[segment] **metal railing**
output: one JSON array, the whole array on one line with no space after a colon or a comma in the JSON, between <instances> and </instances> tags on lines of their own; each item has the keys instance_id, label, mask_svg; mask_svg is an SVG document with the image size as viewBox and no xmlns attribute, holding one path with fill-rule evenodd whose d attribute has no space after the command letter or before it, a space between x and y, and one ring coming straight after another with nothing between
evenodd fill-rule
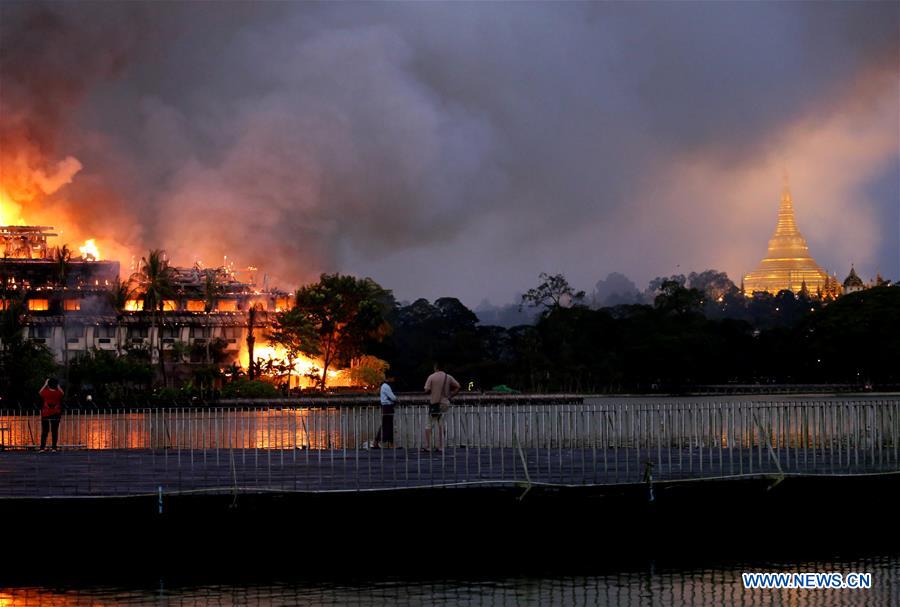
<instances>
[{"instance_id":1,"label":"metal railing","mask_svg":"<svg viewBox=\"0 0 900 607\"><path fill-rule=\"evenodd\" d=\"M302 490L381 488L468 483L544 483L573 485L645 482L650 474L656 480L803 474L860 474L900 472L900 398L856 400L753 402L600 402L562 405L523 403L457 405L442 420L444 452L423 453L430 416L426 406L397 406L394 418L394 449L370 450L381 423L381 407L368 405L350 407L188 408L132 410L73 410L66 413L60 425L60 442L71 473L67 479L47 479L48 483L70 481L74 493L139 492L157 484L171 487L177 470L177 490L213 489ZM39 445L41 425L38 413L0 412L0 441L6 449L30 449ZM8 464L0 473L0 495L10 492L13 477L28 483L32 465L38 489L42 465L51 469L53 460L34 454L21 454L31 458L20 470ZM92 477L91 490L85 489L79 478ZM106 465L107 475L96 473Z\"/></svg>"}]
</instances>

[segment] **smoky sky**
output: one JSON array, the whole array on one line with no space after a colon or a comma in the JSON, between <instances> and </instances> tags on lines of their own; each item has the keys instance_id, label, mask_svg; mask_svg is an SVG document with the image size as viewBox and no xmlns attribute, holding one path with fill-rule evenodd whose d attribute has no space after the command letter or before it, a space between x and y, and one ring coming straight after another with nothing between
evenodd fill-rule
<instances>
[{"instance_id":1,"label":"smoky sky","mask_svg":"<svg viewBox=\"0 0 900 607\"><path fill-rule=\"evenodd\" d=\"M472 306L485 297L501 304L534 284L540 272L563 272L582 290L616 270L642 286L653 276L717 268L737 281L761 259L774 226L783 171L788 171L801 230L820 264L843 279L853 262L862 276L900 277L900 130L898 112L900 5L893 3L721 3L104 3L0 5L0 105L5 147L33 142L45 173L70 155L83 165L71 183L39 201L42 213L66 218L73 234L95 237L122 256L164 247L176 262L218 264L224 256L267 273L271 282L290 287L332 270L370 276L402 298L456 296Z\"/></svg>"}]
</instances>

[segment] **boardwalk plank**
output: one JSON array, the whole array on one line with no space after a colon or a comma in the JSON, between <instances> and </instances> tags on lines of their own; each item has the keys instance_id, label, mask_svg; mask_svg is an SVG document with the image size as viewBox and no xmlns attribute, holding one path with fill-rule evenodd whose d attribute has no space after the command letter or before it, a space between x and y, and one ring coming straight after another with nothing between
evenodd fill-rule
<instances>
[{"instance_id":1,"label":"boardwalk plank","mask_svg":"<svg viewBox=\"0 0 900 607\"><path fill-rule=\"evenodd\" d=\"M463 484L491 484L528 483L516 449L469 449L451 448L443 453L426 453L410 450L330 450L295 453L291 450L242 451L234 450L205 451L149 450L62 451L57 453L7 452L0 454L0 498L31 496L124 496L156 493L161 486L166 493L184 492L311 491L394 489ZM645 482L644 467L635 463L653 460L653 480L664 481L725 477L740 478L728 460L720 462L717 453L706 450L679 450L657 462L657 449L607 449L592 467L591 448L562 450L547 457L546 450L528 449L523 451L531 483L569 485L632 483ZM870 459L864 465L835 466L821 449L815 458L793 458L793 462L809 461L808 466L781 464L786 474L813 474L895 472L885 463ZM769 457L754 461L754 476L778 474L776 463ZM734 459L748 471L750 458L758 458L757 451L749 449L734 449Z\"/></svg>"}]
</instances>

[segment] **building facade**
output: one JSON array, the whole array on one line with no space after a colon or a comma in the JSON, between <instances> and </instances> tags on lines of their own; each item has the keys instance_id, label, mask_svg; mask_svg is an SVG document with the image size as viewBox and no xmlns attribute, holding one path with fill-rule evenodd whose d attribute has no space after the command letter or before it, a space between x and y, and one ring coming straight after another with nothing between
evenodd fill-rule
<instances>
[{"instance_id":1,"label":"building facade","mask_svg":"<svg viewBox=\"0 0 900 607\"><path fill-rule=\"evenodd\" d=\"M58 248L49 246L46 238L54 236L51 228L43 226L0 227L4 255L0 260L0 310L19 304L26 311L24 337L47 347L59 363L96 349L120 353L143 348L155 362L159 353L177 363L208 362L209 345L215 344L220 364L242 363L240 354L245 351L250 308L254 308L255 335L261 336L270 324L271 314L291 306L290 294L275 290L261 291L251 282L240 282L229 268L172 267L172 298L164 301L161 315L146 309L139 294L118 293L120 266L117 261L97 260L88 255L65 259Z\"/></svg>"}]
</instances>

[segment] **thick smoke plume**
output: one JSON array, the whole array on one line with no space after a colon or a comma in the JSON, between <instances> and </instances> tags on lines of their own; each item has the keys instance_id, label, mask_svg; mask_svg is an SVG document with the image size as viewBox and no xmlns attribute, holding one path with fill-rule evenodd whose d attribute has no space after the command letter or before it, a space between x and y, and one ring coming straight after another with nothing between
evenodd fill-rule
<instances>
[{"instance_id":1,"label":"thick smoke plume","mask_svg":"<svg viewBox=\"0 0 900 607\"><path fill-rule=\"evenodd\" d=\"M0 156L3 184L30 191L42 214L117 251L125 261L150 247L165 247L177 263L219 264L225 255L239 265L255 265L285 287L334 270L371 275L403 297L457 295L472 304L487 296L501 302L530 287L540 271L565 272L580 289L620 270L640 282L660 274L714 267L727 270L735 281L758 262L774 224L782 170L790 170L800 226L821 264L843 274L852 260L864 272L900 275L898 248L898 8L896 4L379 4L245 3L23 5L3 3L0 35Z\"/></svg>"}]
</instances>

